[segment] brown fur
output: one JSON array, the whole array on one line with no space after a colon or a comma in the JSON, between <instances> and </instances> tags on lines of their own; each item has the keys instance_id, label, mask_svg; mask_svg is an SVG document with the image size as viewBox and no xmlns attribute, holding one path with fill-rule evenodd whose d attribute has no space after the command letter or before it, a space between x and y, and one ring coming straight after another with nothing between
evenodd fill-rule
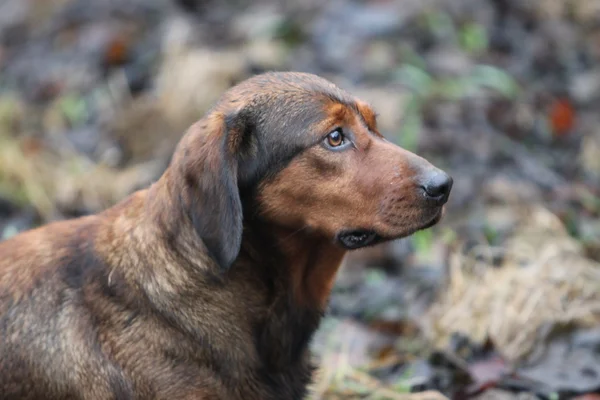
<instances>
[{"instance_id":1,"label":"brown fur","mask_svg":"<svg viewBox=\"0 0 600 400\"><path fill-rule=\"evenodd\" d=\"M311 378L308 345L325 308L333 281L346 250L335 240L339 232L350 229L372 229L384 240L401 237L437 222L442 208L425 205L419 190L418 177L435 169L426 161L384 140L377 131L373 110L320 77L298 73L272 73L255 77L231 89L205 117L192 126L180 143L168 169L157 183L99 214L69 221L54 223L0 243L0 399L302 399ZM338 127L351 132L355 147L331 152L322 143L327 134Z\"/></svg>"}]
</instances>

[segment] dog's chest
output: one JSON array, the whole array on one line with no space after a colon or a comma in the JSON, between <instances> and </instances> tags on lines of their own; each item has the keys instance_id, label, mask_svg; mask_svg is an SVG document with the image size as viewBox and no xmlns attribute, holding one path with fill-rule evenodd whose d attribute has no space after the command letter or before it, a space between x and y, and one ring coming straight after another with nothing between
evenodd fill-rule
<instances>
[{"instance_id":1,"label":"dog's chest","mask_svg":"<svg viewBox=\"0 0 600 400\"><path fill-rule=\"evenodd\" d=\"M225 334L218 336L213 326L200 328L195 335L186 329L175 329L167 324L151 321L129 328L140 335L136 338L129 337L127 342L135 342L135 351L128 352L126 359L118 360L126 369L133 368L128 375L139 378L136 386L155 388L144 392L155 392L158 398L184 398L202 393L203 387L210 393L219 393L220 398L231 400L242 399L246 400L261 399L295 400L305 398L307 387L311 382L313 370L308 349L308 345L319 319L319 314L297 309L287 300L273 304L272 313L255 318L229 318L220 321L220 331ZM217 321L219 317L205 315L206 320ZM230 337L231 332L238 332L240 336ZM164 388L170 388L168 393L163 392Z\"/></svg>"},{"instance_id":2,"label":"dog's chest","mask_svg":"<svg viewBox=\"0 0 600 400\"><path fill-rule=\"evenodd\" d=\"M307 387L311 382L314 370L310 355L309 344L317 327L321 316L319 312L296 307L286 298L271 307L272 312L258 327L255 341L257 353L261 362L261 367L256 371L262 382L264 388L276 399L301 399L305 397Z\"/></svg>"},{"instance_id":3,"label":"dog's chest","mask_svg":"<svg viewBox=\"0 0 600 400\"><path fill-rule=\"evenodd\" d=\"M157 360L147 363L154 366L148 371L137 370L137 374L145 376L142 386L151 385L153 390L142 390L138 392L154 392L160 399L199 398L209 394L215 398L227 400L300 400L306 398L307 388L312 381L313 369L308 350L303 351L298 359L289 364L272 365L272 360L260 359L250 363L248 359L240 359L238 354L209 350L205 343L200 351L186 345L178 348L162 349ZM291 359L281 352L282 348L274 343L273 351L265 356L273 358L278 362ZM169 388L168 392L164 392L162 388Z\"/></svg>"}]
</instances>

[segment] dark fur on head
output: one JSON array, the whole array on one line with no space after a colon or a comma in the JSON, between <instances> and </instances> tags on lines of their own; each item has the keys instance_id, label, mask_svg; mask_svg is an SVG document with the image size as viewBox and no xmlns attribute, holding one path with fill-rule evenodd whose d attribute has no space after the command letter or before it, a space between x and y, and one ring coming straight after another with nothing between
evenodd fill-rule
<instances>
[{"instance_id":1,"label":"dark fur on head","mask_svg":"<svg viewBox=\"0 0 600 400\"><path fill-rule=\"evenodd\" d=\"M183 153L183 160L176 160L185 179L183 204L192 220L197 232L211 254L224 271L228 269L238 254L242 236L242 208L239 189L252 187L267 174L274 175L294 156L313 143L315 139L303 134L306 129L324 118L323 104L326 99L333 99L344 104L352 104L352 100L343 92L325 80L304 74L265 74L242 84L226 94L209 114L209 118L200 121L196 129L206 133L190 135L179 144L178 154ZM321 95L324 101L315 103L315 95ZM196 148L199 152L186 151L190 147ZM291 96L295 102L288 102Z\"/></svg>"}]
</instances>

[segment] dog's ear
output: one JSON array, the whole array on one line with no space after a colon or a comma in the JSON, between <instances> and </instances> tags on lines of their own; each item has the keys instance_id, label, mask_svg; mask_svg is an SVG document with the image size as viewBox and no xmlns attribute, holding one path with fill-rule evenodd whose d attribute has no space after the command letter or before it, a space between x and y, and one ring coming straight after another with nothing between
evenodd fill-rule
<instances>
[{"instance_id":1,"label":"dog's ear","mask_svg":"<svg viewBox=\"0 0 600 400\"><path fill-rule=\"evenodd\" d=\"M243 117L237 112L225 115L219 112L213 112L192 126L180 144L179 172L183 177L183 189L181 194L186 213L190 218L197 235L201 238L210 255L218 264L223 272L227 270L237 257L241 245L243 225L242 205L239 192L238 179L239 164L241 160L241 145L246 140L245 136L251 134L246 127Z\"/></svg>"}]
</instances>

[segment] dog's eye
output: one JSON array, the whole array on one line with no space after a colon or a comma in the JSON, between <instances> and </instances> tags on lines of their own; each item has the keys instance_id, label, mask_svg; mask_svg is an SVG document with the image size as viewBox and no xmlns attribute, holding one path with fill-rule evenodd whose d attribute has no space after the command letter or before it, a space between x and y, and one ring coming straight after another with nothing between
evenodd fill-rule
<instances>
[{"instance_id":1,"label":"dog's eye","mask_svg":"<svg viewBox=\"0 0 600 400\"><path fill-rule=\"evenodd\" d=\"M346 143L345 142L345 137L341 128L339 128L329 133L326 139L327 140L327 144L331 147L337 147L341 146Z\"/></svg>"}]
</instances>

